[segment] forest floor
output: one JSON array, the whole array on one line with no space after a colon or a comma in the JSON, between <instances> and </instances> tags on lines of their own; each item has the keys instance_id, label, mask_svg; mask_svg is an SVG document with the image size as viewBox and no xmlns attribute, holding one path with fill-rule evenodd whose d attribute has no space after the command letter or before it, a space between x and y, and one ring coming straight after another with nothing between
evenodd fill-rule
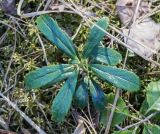
<instances>
[{"instance_id":1,"label":"forest floor","mask_svg":"<svg viewBox=\"0 0 160 134\"><path fill-rule=\"evenodd\" d=\"M145 99L146 95L146 88L149 83L153 81L158 81L160 77L159 60L159 56L158 51L148 58L140 51L130 52L127 48L127 42L124 41L124 36L121 31L124 27L131 28L131 25L122 24L125 20L119 18L120 11L117 11L116 4L117 0L45 0L11 0L12 4L2 1L0 7L1 8L0 15L0 95L0 134L12 132L19 134L34 134L38 133L57 134L76 134L85 133L90 134L94 133L99 134L104 134L106 129L109 129L109 133L114 133L119 130L129 130L125 134L135 133L136 134L144 132L144 126L147 123L160 125L160 122L153 118L150 118L158 114L154 111L148 115L143 115L140 110ZM106 35L103 41L105 47L115 48L122 56L122 62L117 66L120 68L124 68L135 73L140 77L141 83L140 91L131 93L121 90L117 93L116 88L100 81L105 93L108 94L110 93L117 94L122 98L129 110L129 113L125 119L121 123L114 126L108 125L108 128L103 124L99 123L99 112L93 108L91 101L88 105L88 107L82 110L77 108L73 105L63 123L56 123L51 117L50 107L55 96L63 83L56 84L52 87L39 90L26 91L24 81L26 74L31 71L43 66L60 63L66 63L67 57L47 40L38 30L35 23L37 16L47 13L54 18L62 29L67 32L81 52L86 41L89 29L92 24L90 23L104 16L109 18L110 25L107 31L109 34ZM150 16L156 23L160 23L160 0L154 1L144 6L144 11L149 4L150 4L149 10L144 16ZM127 1L129 6L132 6L132 0L121 0L122 8L127 5L123 4ZM160 28L159 33L156 37L160 40ZM136 50L131 44L132 51ZM145 53L152 53L151 49ZM153 132L153 134L160 134L158 132ZM114 107L114 103L110 105ZM147 49L143 47L140 49ZM134 18L135 12L132 17ZM113 107L112 110L116 110ZM156 118L160 118L157 115ZM126 38L128 39L129 34Z\"/></svg>"}]
</instances>

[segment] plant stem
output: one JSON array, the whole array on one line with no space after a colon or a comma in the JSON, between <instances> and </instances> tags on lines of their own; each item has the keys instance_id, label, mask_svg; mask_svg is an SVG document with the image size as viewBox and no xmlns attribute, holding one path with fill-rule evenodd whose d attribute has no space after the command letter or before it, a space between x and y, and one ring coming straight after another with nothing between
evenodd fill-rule
<instances>
[{"instance_id":1,"label":"plant stem","mask_svg":"<svg viewBox=\"0 0 160 134\"><path fill-rule=\"evenodd\" d=\"M132 124L128 126L125 126L127 127L120 129L123 131L128 129L139 125L146 122L147 121L157 114L159 112L154 112L156 113L153 113L146 117L145 119L141 120L138 122L134 124Z\"/></svg>"}]
</instances>

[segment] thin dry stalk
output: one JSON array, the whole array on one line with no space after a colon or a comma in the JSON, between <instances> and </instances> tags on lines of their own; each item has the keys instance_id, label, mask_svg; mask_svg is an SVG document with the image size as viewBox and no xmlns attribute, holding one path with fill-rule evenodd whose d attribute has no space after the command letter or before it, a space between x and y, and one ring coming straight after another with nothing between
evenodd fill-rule
<instances>
[{"instance_id":1,"label":"thin dry stalk","mask_svg":"<svg viewBox=\"0 0 160 134\"><path fill-rule=\"evenodd\" d=\"M156 115L158 112L154 112L156 113L153 113L148 116L144 119L138 122L125 127L126 128L122 128L122 131L126 130L130 128L135 127L141 125L141 124L146 122Z\"/></svg>"},{"instance_id":2,"label":"thin dry stalk","mask_svg":"<svg viewBox=\"0 0 160 134\"><path fill-rule=\"evenodd\" d=\"M117 89L115 97L111 111L107 125L106 124L105 134L108 134L110 130L110 128L112 121L114 113L116 109L116 105L119 97L119 91L121 90Z\"/></svg>"},{"instance_id":3,"label":"thin dry stalk","mask_svg":"<svg viewBox=\"0 0 160 134\"><path fill-rule=\"evenodd\" d=\"M7 68L6 72L4 76L3 82L1 88L1 92L4 86L5 86L6 89L7 87L7 77L12 63L13 59L13 55L15 52L17 42L16 37L17 39L16 32L15 30L15 40L12 54L8 65Z\"/></svg>"},{"instance_id":4,"label":"thin dry stalk","mask_svg":"<svg viewBox=\"0 0 160 134\"><path fill-rule=\"evenodd\" d=\"M87 123L92 129L94 133L94 134L98 134L97 133L94 127L90 122L90 121L87 120L81 116L80 115L80 119L81 119L85 122L83 123ZM92 132L91 134L93 134Z\"/></svg>"},{"instance_id":5,"label":"thin dry stalk","mask_svg":"<svg viewBox=\"0 0 160 134\"><path fill-rule=\"evenodd\" d=\"M0 19L0 23L7 26L12 29L16 31L18 33L24 38L26 37L22 34L24 33L22 33L12 26L13 25L8 24L5 22L1 20Z\"/></svg>"},{"instance_id":6,"label":"thin dry stalk","mask_svg":"<svg viewBox=\"0 0 160 134\"><path fill-rule=\"evenodd\" d=\"M39 34L37 34L38 38L42 48L43 54L44 59L46 63L46 65L50 65L49 64L47 57L46 52L43 41L42 40Z\"/></svg>"},{"instance_id":7,"label":"thin dry stalk","mask_svg":"<svg viewBox=\"0 0 160 134\"><path fill-rule=\"evenodd\" d=\"M21 115L34 129L40 134L47 134L37 125L23 112L17 107L18 106L9 100L11 99L9 99L0 92L0 95L8 104L9 105Z\"/></svg>"},{"instance_id":8,"label":"thin dry stalk","mask_svg":"<svg viewBox=\"0 0 160 134\"><path fill-rule=\"evenodd\" d=\"M45 10L43 11L39 11L28 13L22 14L21 12L21 8L24 1L25 0L20 0L17 8L17 14L22 18L26 18L33 17L44 14L53 13L58 13L62 12L66 13L70 13L74 14L75 13L71 11L67 11L65 10L61 11L57 10L59 11L54 11L50 10L46 11Z\"/></svg>"}]
</instances>

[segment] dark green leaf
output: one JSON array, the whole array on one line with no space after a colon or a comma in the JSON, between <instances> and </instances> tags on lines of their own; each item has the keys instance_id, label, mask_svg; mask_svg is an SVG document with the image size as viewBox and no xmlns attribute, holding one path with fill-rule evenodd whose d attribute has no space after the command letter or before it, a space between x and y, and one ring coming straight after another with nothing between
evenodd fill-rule
<instances>
[{"instance_id":1,"label":"dark green leaf","mask_svg":"<svg viewBox=\"0 0 160 134\"><path fill-rule=\"evenodd\" d=\"M71 106L72 99L74 94L77 82L78 72L74 71L73 75L71 75L60 90L59 92L53 101L51 110L52 112L52 116L55 121L60 122L64 121L64 119L68 112Z\"/></svg>"},{"instance_id":2,"label":"dark green leaf","mask_svg":"<svg viewBox=\"0 0 160 134\"><path fill-rule=\"evenodd\" d=\"M129 130L124 130L126 131L116 131L113 133L111 134L133 134L133 131Z\"/></svg>"},{"instance_id":3,"label":"dark green leaf","mask_svg":"<svg viewBox=\"0 0 160 134\"><path fill-rule=\"evenodd\" d=\"M121 54L114 50L110 48L96 47L92 52L91 57L92 55L92 59L93 59L100 62L110 65L116 65L122 61L122 57Z\"/></svg>"},{"instance_id":4,"label":"dark green leaf","mask_svg":"<svg viewBox=\"0 0 160 134\"><path fill-rule=\"evenodd\" d=\"M38 69L27 74L25 78L25 84L27 89L36 89L44 86L48 84L54 84L62 80L67 78L70 74L71 76L73 69L74 71L74 66L72 66L68 64L62 64L60 65L56 65L46 66Z\"/></svg>"},{"instance_id":5,"label":"dark green leaf","mask_svg":"<svg viewBox=\"0 0 160 134\"><path fill-rule=\"evenodd\" d=\"M147 97L146 97L141 106L140 111L141 114L144 115L146 114L147 115L151 114L153 111L152 110L154 109L149 109L149 106L147 101ZM152 118L154 121L159 121L160 119L160 114L158 114Z\"/></svg>"},{"instance_id":6,"label":"dark green leaf","mask_svg":"<svg viewBox=\"0 0 160 134\"><path fill-rule=\"evenodd\" d=\"M104 93L100 87L95 81L91 80L89 80L89 88L91 95L93 103L96 109L100 110L98 111L103 111L105 109L106 103L106 98Z\"/></svg>"},{"instance_id":7,"label":"dark green leaf","mask_svg":"<svg viewBox=\"0 0 160 134\"><path fill-rule=\"evenodd\" d=\"M140 113L144 115L148 109L149 108L146 97L145 99L142 103L140 110Z\"/></svg>"},{"instance_id":8,"label":"dark green leaf","mask_svg":"<svg viewBox=\"0 0 160 134\"><path fill-rule=\"evenodd\" d=\"M148 86L146 90L147 90L146 96L149 108L147 111L148 112L152 110L160 111L160 81L156 82L151 82Z\"/></svg>"},{"instance_id":9,"label":"dark green leaf","mask_svg":"<svg viewBox=\"0 0 160 134\"><path fill-rule=\"evenodd\" d=\"M83 78L83 82L82 80L81 82L77 90L76 89L75 97L75 101L76 105L82 109L86 106L87 106L88 100L88 86L84 79Z\"/></svg>"},{"instance_id":10,"label":"dark green leaf","mask_svg":"<svg viewBox=\"0 0 160 134\"><path fill-rule=\"evenodd\" d=\"M143 133L141 134L159 134L160 132L160 126L153 124L148 124L144 126Z\"/></svg>"},{"instance_id":11,"label":"dark green leaf","mask_svg":"<svg viewBox=\"0 0 160 134\"><path fill-rule=\"evenodd\" d=\"M96 64L91 64L90 66L93 72L97 75L102 79L107 82L109 82L118 87L129 91L138 91L140 87L140 84L139 77L133 73L126 70L124 70L112 67L108 67L104 65Z\"/></svg>"},{"instance_id":12,"label":"dark green leaf","mask_svg":"<svg viewBox=\"0 0 160 134\"><path fill-rule=\"evenodd\" d=\"M113 117L111 126L120 125L118 124L122 123L129 113L129 111L125 103L122 98L119 98L117 102L116 111L115 109L114 115ZM106 110L101 112L100 115L100 123L103 123L101 124L106 125L107 120L108 122L109 115L111 111L115 96L115 94L114 96L111 92L111 94L106 95L107 101L107 108Z\"/></svg>"},{"instance_id":13,"label":"dark green leaf","mask_svg":"<svg viewBox=\"0 0 160 134\"><path fill-rule=\"evenodd\" d=\"M87 42L83 52L83 58L88 58L92 52L95 47L99 45L101 40L102 40L105 35L105 32L100 29L96 26L97 25L102 28L102 29L106 30L109 24L108 18L104 18L106 17L99 19L97 23L96 24L96 25L93 25L89 33L88 41Z\"/></svg>"},{"instance_id":14,"label":"dark green leaf","mask_svg":"<svg viewBox=\"0 0 160 134\"><path fill-rule=\"evenodd\" d=\"M63 31L61 30L57 24L52 18L47 15L41 15L41 16L37 18L36 22L39 29L45 36L61 50L67 55L72 58L74 59L76 56L76 51L72 42L68 35Z\"/></svg>"}]
</instances>

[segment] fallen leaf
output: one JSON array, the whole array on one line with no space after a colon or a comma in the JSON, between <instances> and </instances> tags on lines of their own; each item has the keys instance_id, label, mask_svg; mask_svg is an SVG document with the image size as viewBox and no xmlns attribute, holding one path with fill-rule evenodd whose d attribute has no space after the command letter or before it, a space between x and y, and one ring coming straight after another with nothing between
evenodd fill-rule
<instances>
[{"instance_id":1,"label":"fallen leaf","mask_svg":"<svg viewBox=\"0 0 160 134\"><path fill-rule=\"evenodd\" d=\"M3 0L1 1L0 2L0 9L2 9L5 13L12 14L16 14L16 5L15 0Z\"/></svg>"},{"instance_id":2,"label":"fallen leaf","mask_svg":"<svg viewBox=\"0 0 160 134\"><path fill-rule=\"evenodd\" d=\"M133 16L135 12L138 0L117 0L116 6L117 12L119 16L121 21L125 26L130 24L132 20ZM150 11L150 6L148 2L144 1L143 0L140 4L139 9L138 7L138 11L136 17L136 18L140 18L139 17L144 15Z\"/></svg>"},{"instance_id":3,"label":"fallen leaf","mask_svg":"<svg viewBox=\"0 0 160 134\"><path fill-rule=\"evenodd\" d=\"M126 44L130 46L134 52L140 53L141 54L145 57L149 58L153 56L153 54L154 54L152 50L156 51L158 54L158 52L160 49L160 24L156 24L151 18L147 18L149 19L146 19L140 23L135 25L129 29L123 29L123 33L126 35L129 35L129 37L137 41L146 46L147 46L147 48L129 39L125 38L124 39Z\"/></svg>"},{"instance_id":4,"label":"fallen leaf","mask_svg":"<svg viewBox=\"0 0 160 134\"><path fill-rule=\"evenodd\" d=\"M144 57L141 58L151 58L156 51L156 55L160 49L160 24L155 23L151 18L147 18L142 21L139 24L138 22L139 17L143 16L144 15L150 11L150 4L146 1L142 1L140 4L136 17L136 19L133 25L132 26L133 20L133 15L134 15L137 4L137 0L117 0L116 7L117 7L117 11L121 21L124 26L129 26L131 27L122 30L123 33L131 38L144 45L144 46L141 45L125 37L124 38L125 43L130 46L131 50L140 54ZM147 47L144 47L145 46Z\"/></svg>"}]
</instances>

